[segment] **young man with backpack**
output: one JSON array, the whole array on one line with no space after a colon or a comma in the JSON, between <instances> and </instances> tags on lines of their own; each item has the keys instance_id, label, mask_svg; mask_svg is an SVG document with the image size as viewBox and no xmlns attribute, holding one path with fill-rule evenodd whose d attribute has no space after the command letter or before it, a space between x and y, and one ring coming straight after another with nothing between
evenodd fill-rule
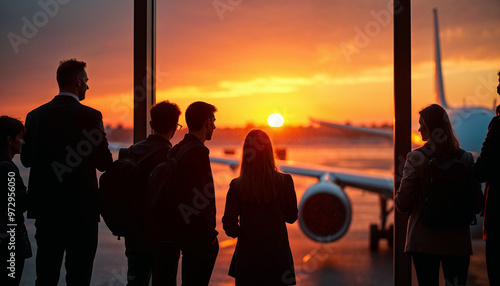
<instances>
[{"instance_id":1,"label":"young man with backpack","mask_svg":"<svg viewBox=\"0 0 500 286\"><path fill-rule=\"evenodd\" d=\"M170 189L167 195L167 200L174 214L170 220L165 221L165 227L172 230L171 237L177 248L177 259L169 269L176 269L179 255L179 248L182 252L182 285L208 285L219 249L216 227L216 213L214 183L210 163L209 150L203 143L211 139L215 126L215 118L214 114L217 110L215 106L204 102L194 102L187 109L185 115L189 131L181 142L174 146L170 156L178 159L176 170L178 181L177 187ZM170 278L175 280L176 270ZM175 253L175 247L171 253Z\"/></svg>"},{"instance_id":2,"label":"young man with backpack","mask_svg":"<svg viewBox=\"0 0 500 286\"><path fill-rule=\"evenodd\" d=\"M172 147L170 140L179 128L178 119L181 113L177 105L168 101L163 101L153 106L150 111L152 133L146 139L131 146L127 149L120 150L120 158L113 164L117 165L118 160L132 160L121 164L135 166L137 170L131 170L131 167L126 167L131 173L132 178L127 178L125 173L120 175L121 182L116 182L111 177L106 185L112 185L129 184L120 188L124 191L132 186L131 194L127 198L129 211L123 215L117 217L115 223L122 226L115 231L111 225L113 217L108 217L102 212L103 218L115 235L123 235L125 240L126 255L128 260L127 285L148 285L152 272L154 281L155 276L159 276L158 271L164 271L162 266L155 262L160 260L163 253L158 252L157 244L151 242L145 234L143 226L143 215L146 202L148 178L153 169L161 163L167 160L168 153ZM102 205L100 211L117 212L108 206ZM103 180L106 173L101 178L101 188L106 187ZM116 201L119 199L110 197L110 201ZM104 200L101 200L102 204L106 204ZM123 229L123 225L130 226ZM120 219L125 221L121 223Z\"/></svg>"}]
</instances>

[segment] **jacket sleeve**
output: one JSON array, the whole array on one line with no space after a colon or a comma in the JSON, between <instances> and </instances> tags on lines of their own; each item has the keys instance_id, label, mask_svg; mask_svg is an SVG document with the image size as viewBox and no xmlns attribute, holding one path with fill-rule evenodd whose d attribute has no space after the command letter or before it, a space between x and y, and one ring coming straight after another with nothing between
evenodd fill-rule
<instances>
[{"instance_id":1,"label":"jacket sleeve","mask_svg":"<svg viewBox=\"0 0 500 286\"><path fill-rule=\"evenodd\" d=\"M237 191L237 184L235 180L233 180L230 185L226 198L224 213L222 220L223 228L226 234L227 235L233 238L235 238L239 236L240 229L239 224L239 218L241 211L240 200Z\"/></svg>"},{"instance_id":2,"label":"jacket sleeve","mask_svg":"<svg viewBox=\"0 0 500 286\"><path fill-rule=\"evenodd\" d=\"M22 148L22 151L20 155L21 162L24 166L28 168L32 166L33 160L33 143L32 145L33 137L33 130L30 114L28 114L25 123L26 130L26 134L24 136L24 142L25 142Z\"/></svg>"},{"instance_id":3,"label":"jacket sleeve","mask_svg":"<svg viewBox=\"0 0 500 286\"><path fill-rule=\"evenodd\" d=\"M289 223L293 223L297 220L298 216L297 200L296 193L294 187L294 183L292 177L288 174L286 174L285 177L284 203L284 206L285 222Z\"/></svg>"},{"instance_id":4,"label":"jacket sleeve","mask_svg":"<svg viewBox=\"0 0 500 286\"><path fill-rule=\"evenodd\" d=\"M394 200L396 208L401 212L409 212L412 208L414 204L416 198L420 195L421 191L421 177L422 175L420 170L423 170L422 164L425 164L424 156L421 152L417 151L413 151L408 153L403 172L403 175L400 186L396 193Z\"/></svg>"},{"instance_id":5,"label":"jacket sleeve","mask_svg":"<svg viewBox=\"0 0 500 286\"><path fill-rule=\"evenodd\" d=\"M473 199L472 197L473 209L474 213L477 214L481 212L484 206L484 198L481 186L481 184L477 182L473 179L471 179L471 187L473 190ZM465 152L463 158L464 163L467 167L471 176L472 178L473 176L472 172L473 174L474 159L471 153L469 152Z\"/></svg>"},{"instance_id":6,"label":"jacket sleeve","mask_svg":"<svg viewBox=\"0 0 500 286\"><path fill-rule=\"evenodd\" d=\"M493 118L489 125L487 134L482 146L480 155L477 160L474 166L474 173L475 177L478 182L484 182L496 179L498 172L498 163L500 160L500 117L498 116Z\"/></svg>"},{"instance_id":7,"label":"jacket sleeve","mask_svg":"<svg viewBox=\"0 0 500 286\"><path fill-rule=\"evenodd\" d=\"M108 167L112 164L113 160L112 155L109 149L105 131L103 126L102 115L100 112L97 112L96 121L94 129L87 131L88 133L85 134L91 142L95 144L95 155L94 159L96 168L102 172L106 171Z\"/></svg>"}]
</instances>

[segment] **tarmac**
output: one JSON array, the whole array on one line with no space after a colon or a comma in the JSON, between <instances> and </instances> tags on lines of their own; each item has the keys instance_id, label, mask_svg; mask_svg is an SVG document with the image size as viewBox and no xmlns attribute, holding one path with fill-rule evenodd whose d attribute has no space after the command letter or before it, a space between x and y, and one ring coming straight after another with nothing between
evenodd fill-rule
<instances>
[{"instance_id":1,"label":"tarmac","mask_svg":"<svg viewBox=\"0 0 500 286\"><path fill-rule=\"evenodd\" d=\"M305 286L328 285L393 285L393 249L384 241L380 242L378 251L369 251L369 224L378 222L379 212L379 200L377 196L367 192L351 188L345 188L351 201L353 209L353 218L349 229L345 236L333 243L323 244L312 241L303 234L297 222L288 226L289 238L293 255L297 279L297 285ZM105 224L101 221L99 229L99 244L95 260L92 284L101 286L126 285L127 270L124 244L124 240L119 240L110 233ZM236 241L226 236L222 230L221 219L224 210L225 196L230 180L236 175L223 167L213 167L214 177L216 181L217 227L219 234L220 250L213 273L210 285L219 286L234 285L234 279L228 276L227 273ZM485 263L484 248L485 244L480 238L480 231L476 228L473 233L473 247L474 253L471 258L467 286L479 286L488 285ZM35 258L27 259L21 285L33 285L36 278L35 271ZM294 176L298 200L308 186L314 183L315 179ZM27 226L34 254L36 252L34 220L27 220ZM63 266L61 270L61 277L58 285L65 285L64 280L65 271ZM415 273L412 277L413 285L417 285ZM393 222L392 215L388 223ZM444 285L443 278L440 284Z\"/></svg>"}]
</instances>

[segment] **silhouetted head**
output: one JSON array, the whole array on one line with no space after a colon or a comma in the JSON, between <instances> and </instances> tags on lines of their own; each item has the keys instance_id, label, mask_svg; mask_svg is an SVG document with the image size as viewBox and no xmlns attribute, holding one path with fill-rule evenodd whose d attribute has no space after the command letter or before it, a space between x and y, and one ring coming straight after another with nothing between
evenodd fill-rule
<instances>
[{"instance_id":1,"label":"silhouetted head","mask_svg":"<svg viewBox=\"0 0 500 286\"><path fill-rule=\"evenodd\" d=\"M57 80L60 92L69 92L73 93L79 97L80 101L85 99L85 93L89 88L87 84L88 79L87 74L85 70L86 66L86 63L75 59L61 61L57 70Z\"/></svg>"},{"instance_id":2,"label":"silhouetted head","mask_svg":"<svg viewBox=\"0 0 500 286\"><path fill-rule=\"evenodd\" d=\"M497 92L500 96L500 70L497 75L498 75L498 79L499 83L497 87Z\"/></svg>"},{"instance_id":3,"label":"silhouetted head","mask_svg":"<svg viewBox=\"0 0 500 286\"><path fill-rule=\"evenodd\" d=\"M429 141L425 144L432 147L438 155L450 155L455 153L458 149L460 147L459 142L453 130L449 117L444 108L436 104L433 104L426 107L419 112L420 116L419 122L420 126L419 130L421 133L423 141Z\"/></svg>"},{"instance_id":4,"label":"silhouetted head","mask_svg":"<svg viewBox=\"0 0 500 286\"><path fill-rule=\"evenodd\" d=\"M243 198L252 202L267 203L271 201L276 196L274 187L276 174L278 173L278 169L276 163L274 150L272 142L268 135L263 130L255 129L248 133L243 145L243 153L241 162L240 179L243 192Z\"/></svg>"},{"instance_id":5,"label":"silhouetted head","mask_svg":"<svg viewBox=\"0 0 500 286\"><path fill-rule=\"evenodd\" d=\"M156 104L150 109L150 115L151 119L150 124L151 128L157 133L162 134L166 134L172 132L170 139L174 134L177 129L178 125L178 120L181 112L177 104L167 101L163 101Z\"/></svg>"},{"instance_id":6,"label":"silhouetted head","mask_svg":"<svg viewBox=\"0 0 500 286\"><path fill-rule=\"evenodd\" d=\"M186 122L188 126L189 132L195 132L204 131L203 136L205 140L210 140L212 137L213 131L216 127L215 126L215 117L214 113L218 110L216 107L210 104L203 102L199 101L191 104L187 109L185 115Z\"/></svg>"},{"instance_id":7,"label":"silhouetted head","mask_svg":"<svg viewBox=\"0 0 500 286\"><path fill-rule=\"evenodd\" d=\"M23 137L26 131L23 123L19 120L11 117L5 116L0 116L0 149L3 153L7 155L12 159L13 155L21 153L22 146L24 143Z\"/></svg>"}]
</instances>

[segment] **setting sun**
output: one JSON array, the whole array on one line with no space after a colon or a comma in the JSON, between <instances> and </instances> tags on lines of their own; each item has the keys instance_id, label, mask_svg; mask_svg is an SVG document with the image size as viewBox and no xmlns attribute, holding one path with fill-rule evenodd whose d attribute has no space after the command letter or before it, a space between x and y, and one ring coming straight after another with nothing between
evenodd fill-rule
<instances>
[{"instance_id":1,"label":"setting sun","mask_svg":"<svg viewBox=\"0 0 500 286\"><path fill-rule=\"evenodd\" d=\"M269 125L269 126L274 127L281 127L284 123L284 119L280 114L274 113L269 116L267 121Z\"/></svg>"}]
</instances>

